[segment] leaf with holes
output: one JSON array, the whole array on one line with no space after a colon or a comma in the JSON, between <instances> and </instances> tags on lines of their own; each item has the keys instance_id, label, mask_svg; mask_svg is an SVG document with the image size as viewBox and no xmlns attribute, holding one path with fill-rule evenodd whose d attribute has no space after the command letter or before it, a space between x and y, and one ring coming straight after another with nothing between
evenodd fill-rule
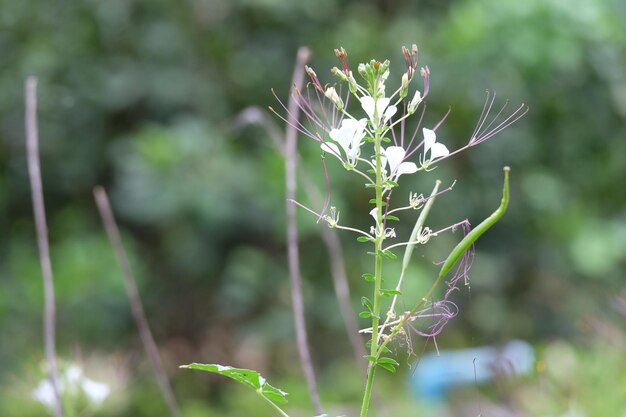
<instances>
[{"instance_id":1,"label":"leaf with holes","mask_svg":"<svg viewBox=\"0 0 626 417\"><path fill-rule=\"evenodd\" d=\"M192 364L179 366L182 368L199 370L219 374L233 379L255 390L260 395L273 402L281 404L287 403L287 393L273 386L266 382L265 378L255 371L216 364L207 364L192 363Z\"/></svg>"}]
</instances>

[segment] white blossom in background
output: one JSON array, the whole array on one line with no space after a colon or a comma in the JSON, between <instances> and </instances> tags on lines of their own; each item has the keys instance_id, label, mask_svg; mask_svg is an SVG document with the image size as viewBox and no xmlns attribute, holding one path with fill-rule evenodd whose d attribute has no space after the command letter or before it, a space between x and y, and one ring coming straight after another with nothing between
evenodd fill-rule
<instances>
[{"instance_id":1,"label":"white blossom in background","mask_svg":"<svg viewBox=\"0 0 626 417\"><path fill-rule=\"evenodd\" d=\"M70 364L65 371L60 374L58 386L61 397L67 396L74 397L84 397L88 402L90 406L98 406L111 394L111 389L108 384L96 381L86 377L81 367L75 364ZM53 388L51 382L47 379L43 379L32 392L32 398L49 408L54 406L55 400ZM79 398L71 398L76 400Z\"/></svg>"},{"instance_id":2,"label":"white blossom in background","mask_svg":"<svg viewBox=\"0 0 626 417\"><path fill-rule=\"evenodd\" d=\"M51 408L54 406L54 400L55 402L53 387L49 380L45 379L40 382L36 389L33 390L32 395L33 398L44 405ZM58 387L61 388L61 386Z\"/></svg>"}]
</instances>

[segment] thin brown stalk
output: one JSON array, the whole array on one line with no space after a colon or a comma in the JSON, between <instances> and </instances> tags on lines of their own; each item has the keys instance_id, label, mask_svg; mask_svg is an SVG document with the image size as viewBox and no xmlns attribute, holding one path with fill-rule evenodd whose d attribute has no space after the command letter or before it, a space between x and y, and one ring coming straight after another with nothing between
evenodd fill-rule
<instances>
[{"instance_id":1,"label":"thin brown stalk","mask_svg":"<svg viewBox=\"0 0 626 417\"><path fill-rule=\"evenodd\" d=\"M294 315L297 345L301 363L307 382L312 403L316 413L321 415L322 409L314 370L308 342L304 312L304 307L298 245L298 234L296 218L296 207L288 201L296 199L297 181L296 173L297 169L297 131L294 127L297 123L300 108L292 95L288 103L289 117L291 123L287 123L287 130L285 136L286 201L287 229L287 251L293 309ZM301 47L298 51L293 75L292 84L298 88L302 87L304 76L304 67L310 56L309 48Z\"/></svg>"},{"instance_id":2,"label":"thin brown stalk","mask_svg":"<svg viewBox=\"0 0 626 417\"><path fill-rule=\"evenodd\" d=\"M26 138L27 160L38 245L40 263L43 277L44 297L43 332L45 353L49 378L52 386L54 398L54 409L55 417L63 417L63 409L60 394L56 359L55 336L55 330L56 312L54 282L49 249L48 234L45 211L38 146L37 105L37 79L31 76L25 82L25 118Z\"/></svg>"},{"instance_id":3,"label":"thin brown stalk","mask_svg":"<svg viewBox=\"0 0 626 417\"><path fill-rule=\"evenodd\" d=\"M97 186L93 191L95 201L107 234L121 270L134 319L145 350L149 358L159 386L172 416L176 417L180 415L179 408L166 372L164 368L143 307L129 261L127 257L107 194L103 187Z\"/></svg>"},{"instance_id":4,"label":"thin brown stalk","mask_svg":"<svg viewBox=\"0 0 626 417\"><path fill-rule=\"evenodd\" d=\"M367 363L363 358L366 353L363 341L359 334L359 329L351 303L350 291L341 243L336 229L329 228L323 225L320 230L329 256L332 279L342 318L356 360L366 369ZM266 131L278 151L285 157L285 147L283 134L267 116L265 112L256 107L249 107L238 116L235 123L235 128L251 124L258 124ZM307 197L316 208L323 204L322 194L305 170L299 173ZM298 161L302 160L298 156Z\"/></svg>"},{"instance_id":5,"label":"thin brown stalk","mask_svg":"<svg viewBox=\"0 0 626 417\"><path fill-rule=\"evenodd\" d=\"M354 312L351 306L350 297L350 293L341 243L335 229L331 229L327 227L323 227L321 233L329 254L331 270L335 292L339 302L339 307L349 338L354 353L357 361L365 369L368 365L363 358L367 353L363 341L359 335L358 330L358 324L355 318Z\"/></svg>"}]
</instances>

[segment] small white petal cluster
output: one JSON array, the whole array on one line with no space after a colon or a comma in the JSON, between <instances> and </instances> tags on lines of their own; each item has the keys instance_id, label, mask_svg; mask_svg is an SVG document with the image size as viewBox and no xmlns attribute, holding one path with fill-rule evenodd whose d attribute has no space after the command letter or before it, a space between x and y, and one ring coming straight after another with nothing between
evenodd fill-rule
<instances>
[{"instance_id":1,"label":"small white petal cluster","mask_svg":"<svg viewBox=\"0 0 626 417\"><path fill-rule=\"evenodd\" d=\"M399 146L390 146L383 150L382 163L385 169L388 162L390 173L389 180L396 181L401 174L411 174L417 172L418 168L414 162L403 162L406 154L405 149Z\"/></svg>"},{"instance_id":2,"label":"small white petal cluster","mask_svg":"<svg viewBox=\"0 0 626 417\"><path fill-rule=\"evenodd\" d=\"M358 118L349 113L344 107L344 103L334 87L327 87L323 94L331 101L342 116L340 125L329 130L327 140L322 139L321 148L324 152L330 153L342 161L346 169L355 170L359 161L365 161L372 169L376 169L376 155L371 155L361 158L362 145L375 137L385 137L398 124L414 113L423 100L421 92L416 89L411 100L406 102L407 112L398 118L393 119L398 112L398 106L408 94L410 79L408 73L403 74L400 88L389 97L385 97L385 84L390 71L381 69L374 84L370 81L367 89L360 86L350 87L350 92L358 99L367 118ZM420 158L420 166L404 159L415 151L396 145L379 148L384 181L396 182L401 175L411 174L423 169L428 169L430 165L450 154L446 146L437 142L434 130L423 128L423 152ZM367 78L372 64L359 64L359 73ZM343 81L347 80L347 75L336 67L333 72ZM387 61L383 63L372 62L377 65L388 65ZM423 68L421 72L423 77L428 76Z\"/></svg>"},{"instance_id":3,"label":"small white petal cluster","mask_svg":"<svg viewBox=\"0 0 626 417\"><path fill-rule=\"evenodd\" d=\"M363 139L365 136L366 119L357 120L348 118L343 120L339 129L332 129L329 133L330 138L341 146L343 154L337 145L331 142L322 142L321 149L326 152L330 153L341 159L345 158L350 166L356 166L358 158L360 154L360 148L363 143Z\"/></svg>"},{"instance_id":4,"label":"small white petal cluster","mask_svg":"<svg viewBox=\"0 0 626 417\"><path fill-rule=\"evenodd\" d=\"M111 389L107 384L93 380L84 376L82 368L75 364L71 364L59 377L58 386L61 397L65 395L83 395L89 402L93 406L98 406L109 396ZM32 391L32 397L44 405L51 408L54 406L55 402L54 392L52 384L48 379L44 379L38 384L37 388Z\"/></svg>"},{"instance_id":5,"label":"small white petal cluster","mask_svg":"<svg viewBox=\"0 0 626 417\"><path fill-rule=\"evenodd\" d=\"M373 126L377 126L380 124L386 124L397 111L397 107L393 105L389 106L390 98L379 98L376 100L370 96L364 96L360 98L362 108L368 116Z\"/></svg>"},{"instance_id":6,"label":"small white petal cluster","mask_svg":"<svg viewBox=\"0 0 626 417\"><path fill-rule=\"evenodd\" d=\"M427 165L435 161L444 157L447 157L450 153L446 146L444 144L436 142L436 135L434 131L426 128L423 129L424 141L424 149L423 164ZM428 152L431 155L427 156Z\"/></svg>"}]
</instances>

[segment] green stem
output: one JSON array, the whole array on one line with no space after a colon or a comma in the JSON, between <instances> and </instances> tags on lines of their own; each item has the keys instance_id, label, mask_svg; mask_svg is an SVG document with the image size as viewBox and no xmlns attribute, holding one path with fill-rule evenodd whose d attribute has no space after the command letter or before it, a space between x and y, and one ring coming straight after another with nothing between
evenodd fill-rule
<instances>
[{"instance_id":1,"label":"green stem","mask_svg":"<svg viewBox=\"0 0 626 417\"><path fill-rule=\"evenodd\" d=\"M381 355L387 345L404 326L407 320L411 317L423 306L446 275L454 266L458 260L466 250L470 248L473 243L502 217L507 209L509 201L509 176L510 168L506 165L503 169L504 175L503 195L500 205L489 217L484 220L467 235L452 251L444 263L437 278L426 293L414 308L408 313L404 315L392 329L389 335L383 342L376 353L371 355L377 358Z\"/></svg>"},{"instance_id":2,"label":"green stem","mask_svg":"<svg viewBox=\"0 0 626 417\"><path fill-rule=\"evenodd\" d=\"M384 239L383 220L383 187L381 151L382 134L382 130L381 126L376 126L375 137L374 136L376 162L375 166L376 186L375 184L376 196L377 219L376 232L376 238L374 242L375 250L375 263L372 326L372 334L370 350L370 355L375 356L378 352L379 326L381 302L382 264L382 258L381 253ZM361 410L360 417L366 417L368 413L376 367L375 363L369 362L367 373L367 378ZM378 120L379 115L375 111L374 120Z\"/></svg>"}]
</instances>

